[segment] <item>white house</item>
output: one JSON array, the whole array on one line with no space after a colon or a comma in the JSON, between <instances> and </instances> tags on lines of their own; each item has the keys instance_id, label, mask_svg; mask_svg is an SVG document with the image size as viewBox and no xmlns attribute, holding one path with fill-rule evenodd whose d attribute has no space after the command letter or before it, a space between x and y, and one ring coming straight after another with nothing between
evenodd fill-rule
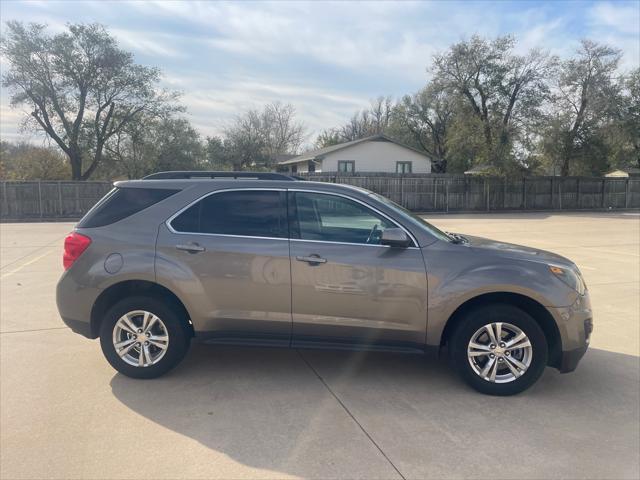
<instances>
[{"instance_id":1,"label":"white house","mask_svg":"<svg viewBox=\"0 0 640 480\"><path fill-rule=\"evenodd\" d=\"M283 160L278 163L281 169L293 173L320 172L337 172L346 174L360 172L415 173L431 173L431 160L425 153L400 143L382 134L376 135L308 152L290 159Z\"/></svg>"},{"instance_id":2,"label":"white house","mask_svg":"<svg viewBox=\"0 0 640 480\"><path fill-rule=\"evenodd\" d=\"M631 168L623 168L614 170L607 173L604 177L624 178L635 177L640 177L640 168L629 167Z\"/></svg>"}]
</instances>

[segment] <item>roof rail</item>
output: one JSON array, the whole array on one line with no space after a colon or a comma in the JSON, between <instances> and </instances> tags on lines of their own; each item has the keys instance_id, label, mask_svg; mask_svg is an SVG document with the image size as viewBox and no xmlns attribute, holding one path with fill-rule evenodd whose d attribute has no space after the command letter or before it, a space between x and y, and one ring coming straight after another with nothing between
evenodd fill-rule
<instances>
[{"instance_id":1,"label":"roof rail","mask_svg":"<svg viewBox=\"0 0 640 480\"><path fill-rule=\"evenodd\" d=\"M212 179L221 178L244 179L275 180L296 181L296 179L285 174L269 172L243 172L221 171L167 171L151 174L143 177L143 180L170 179L179 179L208 178Z\"/></svg>"}]
</instances>

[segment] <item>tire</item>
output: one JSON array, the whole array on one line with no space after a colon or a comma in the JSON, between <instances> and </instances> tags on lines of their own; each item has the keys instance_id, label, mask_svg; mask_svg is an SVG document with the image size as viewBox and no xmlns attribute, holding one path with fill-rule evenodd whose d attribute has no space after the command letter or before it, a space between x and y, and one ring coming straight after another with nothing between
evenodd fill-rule
<instances>
[{"instance_id":1,"label":"tire","mask_svg":"<svg viewBox=\"0 0 640 480\"><path fill-rule=\"evenodd\" d=\"M527 389L538 380L547 365L548 349L546 338L540 326L529 314L514 306L503 304L493 304L479 307L466 313L460 320L450 339L449 352L453 365L465 382L479 392L490 395L505 396L517 394ZM491 325L492 337L486 325ZM497 339L497 332L501 332L501 339ZM498 345L493 343L492 338L496 340ZM521 334L527 336L522 339Z\"/></svg>"},{"instance_id":2,"label":"tire","mask_svg":"<svg viewBox=\"0 0 640 480\"><path fill-rule=\"evenodd\" d=\"M132 378L147 379L159 377L177 365L184 357L189 348L190 338L187 321L170 306L154 297L134 296L119 301L108 310L103 319L100 328L100 342L103 353L109 363L119 372ZM142 328L130 333L132 327L142 327L147 318L152 327L148 330L149 336L144 333L138 333ZM124 344L119 353L116 349L115 343ZM139 335L138 339L147 341L137 342L134 334ZM121 321L125 317L129 322Z\"/></svg>"}]
</instances>

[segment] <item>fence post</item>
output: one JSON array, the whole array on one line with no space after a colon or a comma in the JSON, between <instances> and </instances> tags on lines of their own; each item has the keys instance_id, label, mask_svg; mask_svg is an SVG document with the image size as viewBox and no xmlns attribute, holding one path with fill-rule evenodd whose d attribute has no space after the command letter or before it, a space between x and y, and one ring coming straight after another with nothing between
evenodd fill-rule
<instances>
[{"instance_id":1,"label":"fence post","mask_svg":"<svg viewBox=\"0 0 640 480\"><path fill-rule=\"evenodd\" d=\"M449 183L450 178L446 178L445 181L445 199L446 211L448 214L449 210Z\"/></svg>"},{"instance_id":2,"label":"fence post","mask_svg":"<svg viewBox=\"0 0 640 480\"><path fill-rule=\"evenodd\" d=\"M604 208L605 206L605 180L603 177L602 181L601 194L601 208Z\"/></svg>"},{"instance_id":3,"label":"fence post","mask_svg":"<svg viewBox=\"0 0 640 480\"><path fill-rule=\"evenodd\" d=\"M550 183L551 200L550 209L553 210L554 208L554 184L554 179L552 176L550 179Z\"/></svg>"},{"instance_id":4,"label":"fence post","mask_svg":"<svg viewBox=\"0 0 640 480\"><path fill-rule=\"evenodd\" d=\"M525 209L526 209L526 203L527 205L526 198L526 177L523 177L522 182L522 208Z\"/></svg>"},{"instance_id":5,"label":"fence post","mask_svg":"<svg viewBox=\"0 0 640 480\"><path fill-rule=\"evenodd\" d=\"M490 209L489 189L490 187L489 183L488 178L485 177L485 186L486 206L486 210L489 211Z\"/></svg>"},{"instance_id":6,"label":"fence post","mask_svg":"<svg viewBox=\"0 0 640 480\"><path fill-rule=\"evenodd\" d=\"M433 181L433 210L436 211L437 209L437 178L434 178Z\"/></svg>"},{"instance_id":7,"label":"fence post","mask_svg":"<svg viewBox=\"0 0 640 480\"><path fill-rule=\"evenodd\" d=\"M38 181L38 192L39 210L40 216L42 219L43 215L42 194L41 189L41 181Z\"/></svg>"},{"instance_id":8,"label":"fence post","mask_svg":"<svg viewBox=\"0 0 640 480\"><path fill-rule=\"evenodd\" d=\"M625 208L629 208L630 179L631 178L627 178L626 180L625 189ZM5 185L5 195L6 193L6 183Z\"/></svg>"},{"instance_id":9,"label":"fence post","mask_svg":"<svg viewBox=\"0 0 640 480\"><path fill-rule=\"evenodd\" d=\"M559 179L558 186L558 191L559 205L559 209L562 210L562 195L563 197L562 190L562 186L564 182L564 177L562 177Z\"/></svg>"},{"instance_id":10,"label":"fence post","mask_svg":"<svg viewBox=\"0 0 640 480\"><path fill-rule=\"evenodd\" d=\"M576 197L577 205L577 209L580 209L581 207L581 201L580 182L580 177L578 177L577 180L577 193Z\"/></svg>"},{"instance_id":11,"label":"fence post","mask_svg":"<svg viewBox=\"0 0 640 480\"><path fill-rule=\"evenodd\" d=\"M61 183L62 182L58 181L58 191L59 209L59 213L60 217L62 217L64 212L63 205L62 194Z\"/></svg>"},{"instance_id":12,"label":"fence post","mask_svg":"<svg viewBox=\"0 0 640 480\"><path fill-rule=\"evenodd\" d=\"M7 182L2 182L3 188L3 199L6 212L6 216L8 217L10 216L8 200L7 191Z\"/></svg>"},{"instance_id":13,"label":"fence post","mask_svg":"<svg viewBox=\"0 0 640 480\"><path fill-rule=\"evenodd\" d=\"M507 196L507 177L504 177L503 186L503 210L506 210L507 206L506 198Z\"/></svg>"},{"instance_id":14,"label":"fence post","mask_svg":"<svg viewBox=\"0 0 640 480\"><path fill-rule=\"evenodd\" d=\"M79 184L77 181L75 184L74 182L75 198L75 210L74 215L79 215L80 211L79 194Z\"/></svg>"},{"instance_id":15,"label":"fence post","mask_svg":"<svg viewBox=\"0 0 640 480\"><path fill-rule=\"evenodd\" d=\"M468 179L467 175L465 175L464 180L464 210L467 211L469 210L468 199L468 192L469 188Z\"/></svg>"}]
</instances>

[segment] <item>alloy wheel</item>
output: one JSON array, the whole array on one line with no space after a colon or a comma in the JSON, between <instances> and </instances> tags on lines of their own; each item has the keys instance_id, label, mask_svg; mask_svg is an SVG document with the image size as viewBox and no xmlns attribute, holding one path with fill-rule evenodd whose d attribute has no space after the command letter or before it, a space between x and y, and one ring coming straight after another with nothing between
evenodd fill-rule
<instances>
[{"instance_id":1,"label":"alloy wheel","mask_svg":"<svg viewBox=\"0 0 640 480\"><path fill-rule=\"evenodd\" d=\"M467 348L467 354L468 360L474 372L486 381L493 383L508 383L517 380L527 371L532 362L533 352L532 344L526 334L518 327L509 323L496 322L484 325L472 335Z\"/></svg>"},{"instance_id":2,"label":"alloy wheel","mask_svg":"<svg viewBox=\"0 0 640 480\"><path fill-rule=\"evenodd\" d=\"M156 364L165 356L169 343L169 335L166 327L160 318L150 312L142 310L136 310L127 313L119 318L113 329L113 347L122 360L130 365L138 367L148 367Z\"/></svg>"}]
</instances>

